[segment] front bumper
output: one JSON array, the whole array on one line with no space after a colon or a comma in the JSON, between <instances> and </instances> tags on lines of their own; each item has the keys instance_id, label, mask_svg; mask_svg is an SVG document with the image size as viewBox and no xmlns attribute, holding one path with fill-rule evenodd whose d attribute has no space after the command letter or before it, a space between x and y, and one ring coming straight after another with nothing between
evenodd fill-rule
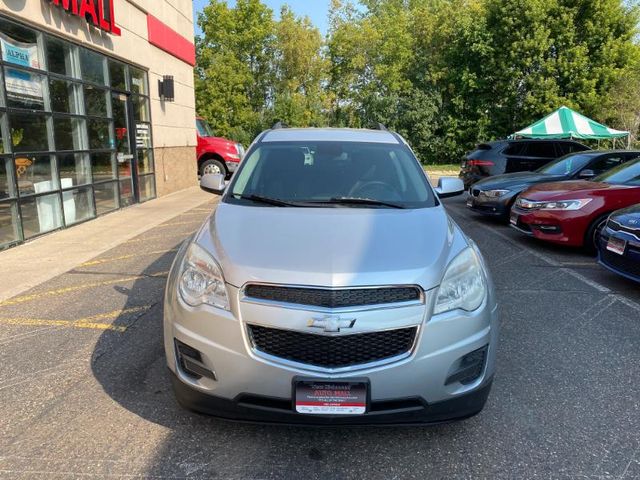
<instances>
[{"instance_id":1,"label":"front bumper","mask_svg":"<svg viewBox=\"0 0 640 480\"><path fill-rule=\"evenodd\" d=\"M227 168L230 174L236 171L239 165L239 161L232 161L228 159L225 162Z\"/></svg>"},{"instance_id":2,"label":"front bumper","mask_svg":"<svg viewBox=\"0 0 640 480\"><path fill-rule=\"evenodd\" d=\"M491 198L480 195L476 196L469 194L466 205L470 209L473 211L487 216L496 217L507 219L509 216L514 195L507 195L497 198Z\"/></svg>"},{"instance_id":3,"label":"front bumper","mask_svg":"<svg viewBox=\"0 0 640 480\"><path fill-rule=\"evenodd\" d=\"M165 298L164 317L165 352L178 400L187 408L227 418L255 421L328 424L405 423L430 423L468 417L481 410L489 391L494 373L498 333L497 308L491 287L483 305L476 311L469 313L457 311L431 316L435 299L434 291L426 292L425 304L388 309L358 310L344 313L357 318L355 330L367 331L417 326L418 334L414 346L408 355L388 363L377 363L331 370L287 361L265 355L255 349L248 333L247 324L258 324L308 332L307 322L319 312L309 308L285 308L278 306L258 304L244 300L240 290L228 284L231 312L205 306L194 308L188 306L181 300L176 287L178 268L174 268L169 276ZM370 386L370 410L366 415L335 418L330 416L312 416L295 413L292 403L292 386L295 377L317 378L347 381L353 378L366 378ZM482 372L472 383L446 382L456 370L464 356L484 347L488 348ZM185 372L176 357L176 340L201 352L203 366L214 373L215 379L204 377L197 379Z\"/></svg>"},{"instance_id":4,"label":"front bumper","mask_svg":"<svg viewBox=\"0 0 640 480\"><path fill-rule=\"evenodd\" d=\"M607 269L617 274L634 281L640 282L640 240L633 235L614 231L607 227L600 237L598 248L598 262ZM610 237L614 237L625 241L627 246L623 255L611 252L606 248Z\"/></svg>"},{"instance_id":5,"label":"front bumper","mask_svg":"<svg viewBox=\"0 0 640 480\"><path fill-rule=\"evenodd\" d=\"M580 211L549 211L537 210L531 211L522 209L517 207L512 207L510 217L510 226L514 228L522 233L544 241L565 245L577 247L583 246L585 234L589 224L584 214Z\"/></svg>"},{"instance_id":6,"label":"front bumper","mask_svg":"<svg viewBox=\"0 0 640 480\"><path fill-rule=\"evenodd\" d=\"M207 394L193 388L184 383L174 372L170 370L170 377L178 403L187 409L225 419L249 422L306 425L393 425L436 424L469 418L482 410L490 392L492 381L488 381L480 388L452 399L430 404L418 397L382 402L372 402L370 411L363 415L353 416L320 416L302 415L294 412L291 398L276 398L242 393L233 399L228 399Z\"/></svg>"}]
</instances>

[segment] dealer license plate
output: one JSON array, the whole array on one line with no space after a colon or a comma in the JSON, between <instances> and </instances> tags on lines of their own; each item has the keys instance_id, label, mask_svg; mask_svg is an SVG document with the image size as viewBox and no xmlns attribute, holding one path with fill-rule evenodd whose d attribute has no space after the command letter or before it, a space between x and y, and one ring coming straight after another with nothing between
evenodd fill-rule
<instances>
[{"instance_id":1,"label":"dealer license plate","mask_svg":"<svg viewBox=\"0 0 640 480\"><path fill-rule=\"evenodd\" d=\"M355 382L340 382L307 380L299 380L294 383L295 389L295 409L297 413L321 415L359 415L367 412L368 386L367 381Z\"/></svg>"},{"instance_id":2,"label":"dealer license plate","mask_svg":"<svg viewBox=\"0 0 640 480\"><path fill-rule=\"evenodd\" d=\"M613 237L610 237L607 244L606 248L610 251L619 255L624 255L625 249L626 251L626 247L627 241Z\"/></svg>"},{"instance_id":3,"label":"dealer license plate","mask_svg":"<svg viewBox=\"0 0 640 480\"><path fill-rule=\"evenodd\" d=\"M510 223L515 226L519 225L518 224L518 221L519 215L516 213L511 213L510 216Z\"/></svg>"}]
</instances>

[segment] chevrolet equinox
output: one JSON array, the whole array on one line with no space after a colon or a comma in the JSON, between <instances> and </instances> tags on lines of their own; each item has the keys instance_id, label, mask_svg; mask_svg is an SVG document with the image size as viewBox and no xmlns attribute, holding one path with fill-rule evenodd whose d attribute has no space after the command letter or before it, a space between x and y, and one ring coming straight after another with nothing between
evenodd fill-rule
<instances>
[{"instance_id":1,"label":"chevrolet equinox","mask_svg":"<svg viewBox=\"0 0 640 480\"><path fill-rule=\"evenodd\" d=\"M296 129L278 127L259 134L229 183L220 175L203 175L201 188L222 196L219 205L197 232L180 247L168 279L164 309L164 333L166 356L177 401L189 409L229 419L296 424L400 424L435 423L468 418L484 408L494 374L498 333L497 306L492 282L480 251L448 215L440 200L463 192L462 180L442 177L434 189L405 140L388 130Z\"/></svg>"}]
</instances>

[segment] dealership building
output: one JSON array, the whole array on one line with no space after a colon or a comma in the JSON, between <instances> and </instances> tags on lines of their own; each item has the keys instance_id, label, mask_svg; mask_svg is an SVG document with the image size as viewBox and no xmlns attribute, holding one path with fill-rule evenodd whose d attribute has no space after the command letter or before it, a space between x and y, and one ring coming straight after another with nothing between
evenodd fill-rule
<instances>
[{"instance_id":1,"label":"dealership building","mask_svg":"<svg viewBox=\"0 0 640 480\"><path fill-rule=\"evenodd\" d=\"M0 0L0 203L0 250L48 232L78 224L119 209L195 185L197 177L195 152L196 144L193 66L195 62L192 0Z\"/></svg>"}]
</instances>

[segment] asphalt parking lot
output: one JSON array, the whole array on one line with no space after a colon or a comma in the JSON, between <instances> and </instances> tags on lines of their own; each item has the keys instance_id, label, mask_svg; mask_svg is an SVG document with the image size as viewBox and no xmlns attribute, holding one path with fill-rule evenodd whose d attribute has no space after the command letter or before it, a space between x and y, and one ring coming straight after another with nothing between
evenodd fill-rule
<instances>
[{"instance_id":1,"label":"asphalt parking lot","mask_svg":"<svg viewBox=\"0 0 640 480\"><path fill-rule=\"evenodd\" d=\"M483 250L494 276L501 306L502 340L498 355L498 372L487 407L480 415L460 423L431 427L385 428L304 428L230 423L184 411L175 404L166 373L161 328L163 285L177 247L215 207L213 201L185 213L22 295L0 302L0 478L133 478L310 479L479 478L640 479L640 288L601 269L587 255L537 243L504 226L480 218L465 209L463 197L446 201L452 216Z\"/></svg>"}]
</instances>

